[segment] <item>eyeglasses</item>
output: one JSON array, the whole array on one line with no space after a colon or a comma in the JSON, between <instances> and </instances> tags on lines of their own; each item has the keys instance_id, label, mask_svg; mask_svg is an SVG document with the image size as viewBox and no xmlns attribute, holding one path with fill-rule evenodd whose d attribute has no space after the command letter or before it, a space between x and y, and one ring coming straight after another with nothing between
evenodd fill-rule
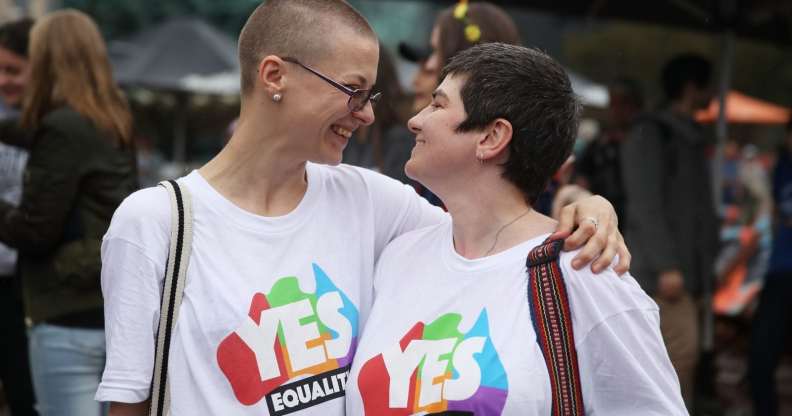
<instances>
[{"instance_id":1,"label":"eyeglasses","mask_svg":"<svg viewBox=\"0 0 792 416\"><path fill-rule=\"evenodd\" d=\"M356 112L360 111L365 107L366 103L370 101L373 107L379 100L381 96L380 92L375 93L370 89L352 89L337 82L317 71L303 64L294 58L287 57L280 58L284 61L296 64L317 76L336 88L349 96L348 107L351 112Z\"/></svg>"}]
</instances>

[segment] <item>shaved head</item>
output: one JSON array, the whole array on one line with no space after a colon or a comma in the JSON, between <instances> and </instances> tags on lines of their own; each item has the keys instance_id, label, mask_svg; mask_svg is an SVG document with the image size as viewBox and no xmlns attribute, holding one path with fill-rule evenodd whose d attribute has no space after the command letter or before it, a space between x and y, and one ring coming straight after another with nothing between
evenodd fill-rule
<instances>
[{"instance_id":1,"label":"shaved head","mask_svg":"<svg viewBox=\"0 0 792 416\"><path fill-rule=\"evenodd\" d=\"M262 59L269 55L294 57L308 64L315 63L332 54L334 45L332 33L341 29L349 30L376 41L376 35L364 17L345 1L341 0L270 0L258 6L248 19L239 36L238 49L241 73L241 87L243 96L249 94L253 89L258 66Z\"/></svg>"}]
</instances>

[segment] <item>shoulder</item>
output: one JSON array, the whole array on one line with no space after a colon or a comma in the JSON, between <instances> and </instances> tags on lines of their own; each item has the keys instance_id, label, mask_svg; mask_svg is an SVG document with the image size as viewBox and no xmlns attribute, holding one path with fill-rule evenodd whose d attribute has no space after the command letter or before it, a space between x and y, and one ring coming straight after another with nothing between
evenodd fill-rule
<instances>
[{"instance_id":1,"label":"shoulder","mask_svg":"<svg viewBox=\"0 0 792 416\"><path fill-rule=\"evenodd\" d=\"M633 135L640 138L649 137L657 137L663 135L667 135L671 128L669 124L665 119L656 114L649 113L645 113L638 116L632 124L631 131Z\"/></svg>"},{"instance_id":2,"label":"shoulder","mask_svg":"<svg viewBox=\"0 0 792 416\"><path fill-rule=\"evenodd\" d=\"M426 252L429 247L436 248L435 245L442 240L445 235L451 231L448 228L450 222L444 221L440 223L426 226L403 233L388 243L381 256L381 260L391 258L395 256L402 259L406 256L411 256Z\"/></svg>"},{"instance_id":3,"label":"shoulder","mask_svg":"<svg viewBox=\"0 0 792 416\"><path fill-rule=\"evenodd\" d=\"M136 191L124 199L113 215L110 226L105 236L105 240L117 238L145 247L157 242L167 241L170 233L171 212L170 199L167 190L160 186L155 186Z\"/></svg>"},{"instance_id":4,"label":"shoulder","mask_svg":"<svg viewBox=\"0 0 792 416\"><path fill-rule=\"evenodd\" d=\"M588 265L580 270L576 270L571 266L571 262L579 250L568 252L562 252L559 261L568 295L574 323L581 337L600 323L614 316L631 311L656 311L658 308L654 301L646 294L634 278L629 273L619 276L613 269L612 265L598 274L594 274Z\"/></svg>"},{"instance_id":5,"label":"shoulder","mask_svg":"<svg viewBox=\"0 0 792 416\"><path fill-rule=\"evenodd\" d=\"M345 164L340 164L336 166L332 166L316 164L311 164L310 168L320 173L325 181L332 185L369 192L376 192L385 188L393 188L400 189L408 186L394 179L369 169Z\"/></svg>"},{"instance_id":6,"label":"shoulder","mask_svg":"<svg viewBox=\"0 0 792 416\"><path fill-rule=\"evenodd\" d=\"M48 113L41 119L41 125L49 128L58 129L66 129L76 127L84 127L91 124L90 120L68 106L63 106Z\"/></svg>"},{"instance_id":7,"label":"shoulder","mask_svg":"<svg viewBox=\"0 0 792 416\"><path fill-rule=\"evenodd\" d=\"M346 195L354 198L356 204L369 203L375 209L375 214L393 211L400 212L419 203L422 199L411 186L372 170L344 164L333 166L311 164L308 168L322 177L324 188L334 195Z\"/></svg>"},{"instance_id":8,"label":"shoulder","mask_svg":"<svg viewBox=\"0 0 792 416\"><path fill-rule=\"evenodd\" d=\"M57 146L60 150L68 146L73 150L84 154L89 150L94 150L105 147L103 146L96 147L96 143L112 143L105 139L105 133L99 130L93 122L93 121L69 107L64 106L47 113L42 119L37 130L36 134L39 138L37 143L41 143L41 138L45 136L50 146Z\"/></svg>"}]
</instances>

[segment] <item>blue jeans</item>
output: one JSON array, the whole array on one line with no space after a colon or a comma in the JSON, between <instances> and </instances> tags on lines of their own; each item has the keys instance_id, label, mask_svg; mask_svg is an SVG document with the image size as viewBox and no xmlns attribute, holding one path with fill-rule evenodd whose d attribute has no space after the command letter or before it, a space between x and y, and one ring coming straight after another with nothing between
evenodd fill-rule
<instances>
[{"instance_id":1,"label":"blue jeans","mask_svg":"<svg viewBox=\"0 0 792 416\"><path fill-rule=\"evenodd\" d=\"M97 416L107 414L107 405L93 400L98 387L105 363L105 338L103 329L87 329L58 326L46 324L37 324L30 330L29 343L32 376L37 402L37 409L40 416Z\"/></svg>"}]
</instances>

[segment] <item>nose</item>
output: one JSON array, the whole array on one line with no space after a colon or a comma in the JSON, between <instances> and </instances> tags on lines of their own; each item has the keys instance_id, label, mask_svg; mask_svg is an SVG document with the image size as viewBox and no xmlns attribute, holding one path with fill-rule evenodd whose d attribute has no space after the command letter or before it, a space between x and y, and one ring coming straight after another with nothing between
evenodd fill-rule
<instances>
[{"instance_id":1,"label":"nose","mask_svg":"<svg viewBox=\"0 0 792 416\"><path fill-rule=\"evenodd\" d=\"M360 120L362 125L369 125L373 123L375 119L375 116L372 103L369 100L364 107L360 110L352 113L353 116L359 120Z\"/></svg>"},{"instance_id":2,"label":"nose","mask_svg":"<svg viewBox=\"0 0 792 416\"><path fill-rule=\"evenodd\" d=\"M413 134L417 134L420 133L421 129L421 119L422 115L422 111L417 114L409 119L407 123L408 128Z\"/></svg>"}]
</instances>

